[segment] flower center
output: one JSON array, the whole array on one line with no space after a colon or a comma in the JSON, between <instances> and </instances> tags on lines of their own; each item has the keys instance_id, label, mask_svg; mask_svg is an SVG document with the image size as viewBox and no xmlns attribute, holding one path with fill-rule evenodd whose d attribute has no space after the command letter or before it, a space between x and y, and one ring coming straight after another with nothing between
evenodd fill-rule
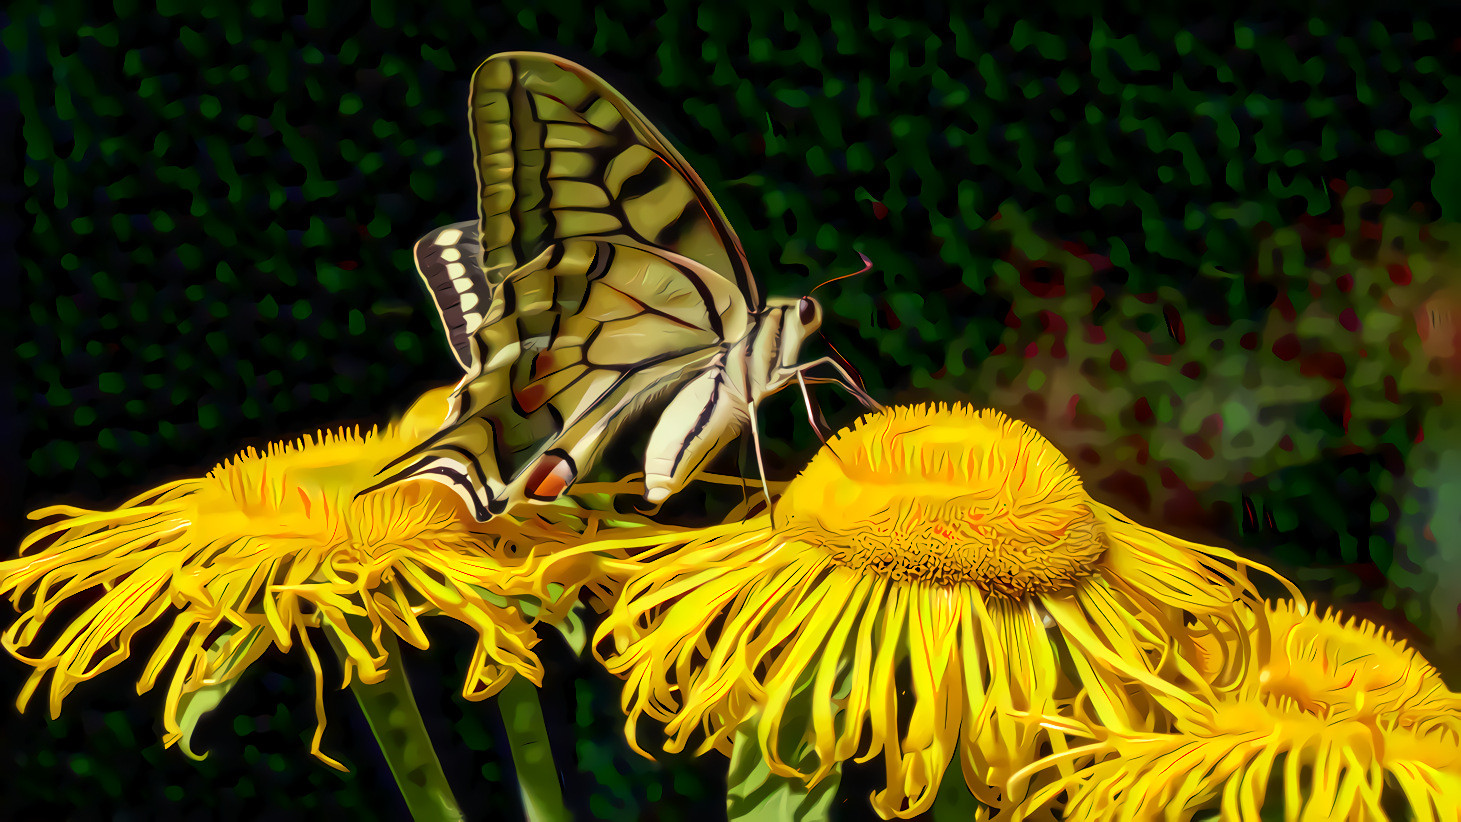
<instances>
[{"instance_id":1,"label":"flower center","mask_svg":"<svg viewBox=\"0 0 1461 822\"><path fill-rule=\"evenodd\" d=\"M838 565L894 579L947 585L972 583L989 592L1015 597L1062 590L1088 575L1105 548L1104 535L1076 473L1061 454L1034 430L997 412L964 407L901 407L866 416L828 442L791 484L777 506L777 517L789 537L824 549Z\"/></svg>"}]
</instances>

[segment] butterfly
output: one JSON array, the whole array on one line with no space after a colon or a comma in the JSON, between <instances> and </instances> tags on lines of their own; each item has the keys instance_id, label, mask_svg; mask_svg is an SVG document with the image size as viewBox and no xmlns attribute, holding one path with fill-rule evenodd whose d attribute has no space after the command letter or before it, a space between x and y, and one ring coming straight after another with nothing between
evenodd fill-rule
<instances>
[{"instance_id":1,"label":"butterfly","mask_svg":"<svg viewBox=\"0 0 1461 822\"><path fill-rule=\"evenodd\" d=\"M453 351L464 371L440 431L384 468L384 485L417 477L451 484L481 521L526 501L555 500L588 470L614 434L646 408L663 406L650 431L644 459L645 500L655 504L669 497L749 425L756 436L756 403L793 381L842 383L869 408L880 408L831 357L798 364L798 349L823 321L820 305L810 297L761 301L742 245L702 180L653 125L621 95L584 67L548 54L513 52L490 56L472 76L468 107L476 164L479 218L438 228L422 238L413 250L418 270L434 300ZM813 367L831 368L831 377L806 377Z\"/></svg>"}]
</instances>

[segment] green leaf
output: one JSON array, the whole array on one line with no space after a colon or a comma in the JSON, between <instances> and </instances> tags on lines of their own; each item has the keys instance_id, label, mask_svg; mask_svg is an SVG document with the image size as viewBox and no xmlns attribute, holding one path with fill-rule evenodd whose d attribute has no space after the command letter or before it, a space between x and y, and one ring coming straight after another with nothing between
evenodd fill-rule
<instances>
[{"instance_id":1,"label":"green leaf","mask_svg":"<svg viewBox=\"0 0 1461 822\"><path fill-rule=\"evenodd\" d=\"M214 683L197 690L181 694L179 701L179 725L181 732L179 747L186 756L199 762L207 758L207 752L196 754L191 747L191 737L199 721L216 707L237 682L241 670L255 657L250 652L262 631L262 625L252 628L245 640L237 645L224 660L220 658L229 642L241 629L236 627L230 629L213 643L206 652Z\"/></svg>"}]
</instances>

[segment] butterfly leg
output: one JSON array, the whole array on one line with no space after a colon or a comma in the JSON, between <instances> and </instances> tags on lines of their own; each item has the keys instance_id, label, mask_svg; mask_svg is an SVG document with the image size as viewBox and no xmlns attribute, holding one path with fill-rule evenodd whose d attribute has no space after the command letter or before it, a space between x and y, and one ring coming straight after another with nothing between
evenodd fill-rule
<instances>
[{"instance_id":1,"label":"butterfly leg","mask_svg":"<svg viewBox=\"0 0 1461 822\"><path fill-rule=\"evenodd\" d=\"M818 436L819 440L825 444L826 438L822 430L823 426L819 424L817 417L820 416L815 412L811 397L807 388L807 384L802 372L798 370L796 375L804 401L808 416L809 421L814 432Z\"/></svg>"},{"instance_id":2,"label":"butterfly leg","mask_svg":"<svg viewBox=\"0 0 1461 822\"><path fill-rule=\"evenodd\" d=\"M760 475L763 493L766 499L768 512L773 530L775 526L774 508L769 493L769 487L764 466L758 426L756 400L750 400L748 406L750 427Z\"/></svg>"},{"instance_id":3,"label":"butterfly leg","mask_svg":"<svg viewBox=\"0 0 1461 822\"><path fill-rule=\"evenodd\" d=\"M829 357L824 357L798 366L793 369L799 378L814 368L824 365L833 369L839 376L830 378L822 378L841 385L850 393L868 408L875 411L883 410L884 406L875 400L854 380L843 366L835 360Z\"/></svg>"},{"instance_id":4,"label":"butterfly leg","mask_svg":"<svg viewBox=\"0 0 1461 822\"><path fill-rule=\"evenodd\" d=\"M645 458L645 499L651 503L659 503L679 489L741 431L745 421L745 408L730 392L725 371L719 368L712 368L701 373L686 384L664 409L650 437Z\"/></svg>"}]
</instances>

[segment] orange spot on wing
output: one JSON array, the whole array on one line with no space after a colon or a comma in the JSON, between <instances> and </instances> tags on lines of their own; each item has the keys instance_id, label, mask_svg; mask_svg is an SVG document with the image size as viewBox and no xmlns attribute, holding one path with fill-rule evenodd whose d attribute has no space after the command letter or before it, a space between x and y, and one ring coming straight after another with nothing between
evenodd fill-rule
<instances>
[{"instance_id":1,"label":"orange spot on wing","mask_svg":"<svg viewBox=\"0 0 1461 822\"><path fill-rule=\"evenodd\" d=\"M549 455L540 459L530 471L526 484L526 493L531 497L547 500L555 499L563 493L575 477L575 473L569 462L560 456Z\"/></svg>"},{"instance_id":2,"label":"orange spot on wing","mask_svg":"<svg viewBox=\"0 0 1461 822\"><path fill-rule=\"evenodd\" d=\"M534 359L532 369L532 378L535 380L555 370L555 365L554 358L550 352L545 350L539 353Z\"/></svg>"},{"instance_id":3,"label":"orange spot on wing","mask_svg":"<svg viewBox=\"0 0 1461 822\"><path fill-rule=\"evenodd\" d=\"M523 410L530 413L539 409L546 403L549 392L545 385L538 383L534 383L525 387L517 393L517 400Z\"/></svg>"}]
</instances>

